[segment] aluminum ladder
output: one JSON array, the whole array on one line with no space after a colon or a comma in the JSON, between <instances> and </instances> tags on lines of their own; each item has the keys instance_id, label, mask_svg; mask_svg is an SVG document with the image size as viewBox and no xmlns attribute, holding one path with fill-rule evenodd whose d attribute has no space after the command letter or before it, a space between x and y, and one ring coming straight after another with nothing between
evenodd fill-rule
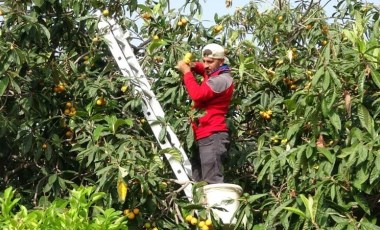
<instances>
[{"instance_id":1,"label":"aluminum ladder","mask_svg":"<svg viewBox=\"0 0 380 230\"><path fill-rule=\"evenodd\" d=\"M136 93L141 95L143 101L142 108L144 115L151 128L156 139L159 144L161 149L174 148L179 151L182 159L178 160L172 155L168 153L164 154L170 165L178 181L178 183L183 185L185 194L188 199L192 201L192 185L190 180L192 173L191 168L191 164L176 135L173 131L170 126L163 127L157 122L159 118L164 118L165 114L153 91L152 91L151 86L138 61L127 39L130 36L128 32L125 33L121 27L113 19L109 19L103 16L98 12L97 14L100 19L98 26L105 38L110 50L116 61L123 76L126 77L131 78ZM159 136L162 128L166 128L167 135L161 142Z\"/></svg>"}]
</instances>

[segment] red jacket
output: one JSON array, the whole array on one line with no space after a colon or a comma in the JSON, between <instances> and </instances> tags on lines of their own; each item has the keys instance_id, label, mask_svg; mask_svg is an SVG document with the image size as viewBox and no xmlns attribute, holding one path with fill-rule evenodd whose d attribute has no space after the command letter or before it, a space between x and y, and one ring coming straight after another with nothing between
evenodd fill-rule
<instances>
[{"instance_id":1,"label":"red jacket","mask_svg":"<svg viewBox=\"0 0 380 230\"><path fill-rule=\"evenodd\" d=\"M184 74L184 83L190 97L194 102L194 108L199 109L205 112L204 116L200 117L198 121L193 121L193 127L196 140L207 137L216 132L224 131L228 131L226 121L226 115L232 98L234 86L233 81L228 66L226 65L214 72L209 77L205 72L204 65L200 62L195 62L194 72L203 76L203 81L199 86L192 72L188 72Z\"/></svg>"}]
</instances>

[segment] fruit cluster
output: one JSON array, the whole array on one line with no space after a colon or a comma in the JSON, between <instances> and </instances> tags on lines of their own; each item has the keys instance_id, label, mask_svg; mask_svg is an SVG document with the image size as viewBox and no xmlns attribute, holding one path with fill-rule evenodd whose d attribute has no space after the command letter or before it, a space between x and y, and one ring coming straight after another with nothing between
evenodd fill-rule
<instances>
[{"instance_id":1,"label":"fruit cluster","mask_svg":"<svg viewBox=\"0 0 380 230\"><path fill-rule=\"evenodd\" d=\"M62 83L57 84L59 85L54 86L53 90L55 91L53 92L59 93L63 92L65 89L65 85Z\"/></svg>"},{"instance_id":2,"label":"fruit cluster","mask_svg":"<svg viewBox=\"0 0 380 230\"><path fill-rule=\"evenodd\" d=\"M186 26L188 21L187 20L186 18L181 18L177 23L178 26Z\"/></svg>"},{"instance_id":3,"label":"fruit cluster","mask_svg":"<svg viewBox=\"0 0 380 230\"><path fill-rule=\"evenodd\" d=\"M266 110L268 111L260 111L260 116L266 120L267 120L271 119L272 115L272 111L270 110Z\"/></svg>"},{"instance_id":4,"label":"fruit cluster","mask_svg":"<svg viewBox=\"0 0 380 230\"><path fill-rule=\"evenodd\" d=\"M131 220L135 219L136 215L138 215L140 212L141 211L137 208L132 208L134 209L125 209L123 212L124 215L128 217L127 218Z\"/></svg>"},{"instance_id":5,"label":"fruit cluster","mask_svg":"<svg viewBox=\"0 0 380 230\"><path fill-rule=\"evenodd\" d=\"M285 77L284 80L285 84L292 90L298 89L297 88L296 81L288 78L289 77Z\"/></svg>"},{"instance_id":6,"label":"fruit cluster","mask_svg":"<svg viewBox=\"0 0 380 230\"><path fill-rule=\"evenodd\" d=\"M191 215L187 215L189 216L186 216L185 220L192 225L196 226L197 225L202 230L207 230L212 229L212 223L211 219L197 221L199 220L195 217Z\"/></svg>"},{"instance_id":7,"label":"fruit cluster","mask_svg":"<svg viewBox=\"0 0 380 230\"><path fill-rule=\"evenodd\" d=\"M76 114L76 110L73 106L72 102L66 102L65 107L64 114L69 116L71 117L75 115Z\"/></svg>"}]
</instances>

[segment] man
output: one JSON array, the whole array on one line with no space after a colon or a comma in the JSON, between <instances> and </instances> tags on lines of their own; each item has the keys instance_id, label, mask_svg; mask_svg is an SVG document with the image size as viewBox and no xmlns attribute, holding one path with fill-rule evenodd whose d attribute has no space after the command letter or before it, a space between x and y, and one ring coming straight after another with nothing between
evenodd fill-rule
<instances>
[{"instance_id":1,"label":"man","mask_svg":"<svg viewBox=\"0 0 380 230\"><path fill-rule=\"evenodd\" d=\"M194 108L206 113L198 120L193 122L193 127L197 146L199 151L193 156L192 163L193 180L198 181L205 181L211 184L220 183L224 183L223 166L223 161L226 157L229 140L228 130L226 122L226 117L233 93L234 85L229 66L224 63L225 58L225 52L222 46L213 43L205 46L202 51L203 62L197 62L188 64L184 61L179 61L177 65L178 70L184 74L183 78L185 86L190 97L194 102ZM203 75L203 80L201 84L197 83L193 73Z\"/></svg>"}]
</instances>

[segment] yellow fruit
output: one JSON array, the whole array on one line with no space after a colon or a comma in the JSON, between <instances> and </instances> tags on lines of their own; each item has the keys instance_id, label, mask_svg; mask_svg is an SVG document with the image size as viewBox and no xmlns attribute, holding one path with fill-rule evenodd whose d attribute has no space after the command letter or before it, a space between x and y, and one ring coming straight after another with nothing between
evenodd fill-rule
<instances>
[{"instance_id":1,"label":"yellow fruit","mask_svg":"<svg viewBox=\"0 0 380 230\"><path fill-rule=\"evenodd\" d=\"M126 85L123 85L121 88L122 93L123 92L126 92L128 88Z\"/></svg>"},{"instance_id":2,"label":"yellow fruit","mask_svg":"<svg viewBox=\"0 0 380 230\"><path fill-rule=\"evenodd\" d=\"M123 212L124 215L127 216L129 216L127 215L131 212L130 211L129 209L125 209Z\"/></svg>"},{"instance_id":3,"label":"yellow fruit","mask_svg":"<svg viewBox=\"0 0 380 230\"><path fill-rule=\"evenodd\" d=\"M100 106L101 106L106 104L106 100L102 97L100 98L96 101L96 104Z\"/></svg>"},{"instance_id":4,"label":"yellow fruit","mask_svg":"<svg viewBox=\"0 0 380 230\"><path fill-rule=\"evenodd\" d=\"M140 210L138 208L134 208L133 211L134 214L137 215L139 214Z\"/></svg>"},{"instance_id":5,"label":"yellow fruit","mask_svg":"<svg viewBox=\"0 0 380 230\"><path fill-rule=\"evenodd\" d=\"M310 30L314 27L310 24L308 24L306 27L307 30Z\"/></svg>"},{"instance_id":6,"label":"yellow fruit","mask_svg":"<svg viewBox=\"0 0 380 230\"><path fill-rule=\"evenodd\" d=\"M283 20L283 16L278 16L277 20L280 22Z\"/></svg>"},{"instance_id":7,"label":"yellow fruit","mask_svg":"<svg viewBox=\"0 0 380 230\"><path fill-rule=\"evenodd\" d=\"M185 219L186 221L191 222L191 221L193 217L192 215L187 215Z\"/></svg>"},{"instance_id":8,"label":"yellow fruit","mask_svg":"<svg viewBox=\"0 0 380 230\"><path fill-rule=\"evenodd\" d=\"M89 55L88 57L87 55L82 58L85 60L89 60Z\"/></svg>"},{"instance_id":9,"label":"yellow fruit","mask_svg":"<svg viewBox=\"0 0 380 230\"><path fill-rule=\"evenodd\" d=\"M192 57L192 53L186 53L184 57L185 58L191 59Z\"/></svg>"},{"instance_id":10,"label":"yellow fruit","mask_svg":"<svg viewBox=\"0 0 380 230\"><path fill-rule=\"evenodd\" d=\"M135 218L135 214L132 212L128 213L128 217L127 215L128 219L133 220Z\"/></svg>"},{"instance_id":11,"label":"yellow fruit","mask_svg":"<svg viewBox=\"0 0 380 230\"><path fill-rule=\"evenodd\" d=\"M205 223L207 226L211 226L212 224L212 223L211 219L207 219L205 222Z\"/></svg>"},{"instance_id":12,"label":"yellow fruit","mask_svg":"<svg viewBox=\"0 0 380 230\"><path fill-rule=\"evenodd\" d=\"M109 16L109 10L105 9L105 11L104 9L102 13L103 15L105 17Z\"/></svg>"},{"instance_id":13,"label":"yellow fruit","mask_svg":"<svg viewBox=\"0 0 380 230\"><path fill-rule=\"evenodd\" d=\"M286 144L287 143L287 139L282 139L281 142L281 144Z\"/></svg>"},{"instance_id":14,"label":"yellow fruit","mask_svg":"<svg viewBox=\"0 0 380 230\"><path fill-rule=\"evenodd\" d=\"M205 227L205 221L200 221L198 225L201 229L204 225Z\"/></svg>"},{"instance_id":15,"label":"yellow fruit","mask_svg":"<svg viewBox=\"0 0 380 230\"><path fill-rule=\"evenodd\" d=\"M260 111L259 113L262 117L264 115L264 111Z\"/></svg>"},{"instance_id":16,"label":"yellow fruit","mask_svg":"<svg viewBox=\"0 0 380 230\"><path fill-rule=\"evenodd\" d=\"M68 108L71 108L72 107L72 103L70 102L68 102L64 105Z\"/></svg>"},{"instance_id":17,"label":"yellow fruit","mask_svg":"<svg viewBox=\"0 0 380 230\"><path fill-rule=\"evenodd\" d=\"M147 20L151 19L151 15L147 12L146 12L142 14L142 19L143 17L146 21Z\"/></svg>"},{"instance_id":18,"label":"yellow fruit","mask_svg":"<svg viewBox=\"0 0 380 230\"><path fill-rule=\"evenodd\" d=\"M47 149L48 146L45 142L42 146L42 149Z\"/></svg>"},{"instance_id":19,"label":"yellow fruit","mask_svg":"<svg viewBox=\"0 0 380 230\"><path fill-rule=\"evenodd\" d=\"M159 228L156 227L152 228L152 230L159 230L157 229Z\"/></svg>"},{"instance_id":20,"label":"yellow fruit","mask_svg":"<svg viewBox=\"0 0 380 230\"><path fill-rule=\"evenodd\" d=\"M162 182L161 184L161 188L165 189L166 187L167 189L168 185L166 182Z\"/></svg>"},{"instance_id":21,"label":"yellow fruit","mask_svg":"<svg viewBox=\"0 0 380 230\"><path fill-rule=\"evenodd\" d=\"M4 15L3 14L3 13L0 9L0 16Z\"/></svg>"},{"instance_id":22,"label":"yellow fruit","mask_svg":"<svg viewBox=\"0 0 380 230\"><path fill-rule=\"evenodd\" d=\"M151 225L148 221L147 223L144 224L144 226L146 229L150 229Z\"/></svg>"},{"instance_id":23,"label":"yellow fruit","mask_svg":"<svg viewBox=\"0 0 380 230\"><path fill-rule=\"evenodd\" d=\"M159 36L158 35L154 35L153 38L153 40L158 41L159 40Z\"/></svg>"},{"instance_id":24,"label":"yellow fruit","mask_svg":"<svg viewBox=\"0 0 380 230\"><path fill-rule=\"evenodd\" d=\"M61 92L65 90L65 87L61 82L58 86L59 91Z\"/></svg>"},{"instance_id":25,"label":"yellow fruit","mask_svg":"<svg viewBox=\"0 0 380 230\"><path fill-rule=\"evenodd\" d=\"M268 115L272 115L272 111L270 110L268 110L267 113Z\"/></svg>"},{"instance_id":26,"label":"yellow fruit","mask_svg":"<svg viewBox=\"0 0 380 230\"><path fill-rule=\"evenodd\" d=\"M201 230L209 230L209 226L205 225L201 227Z\"/></svg>"},{"instance_id":27,"label":"yellow fruit","mask_svg":"<svg viewBox=\"0 0 380 230\"><path fill-rule=\"evenodd\" d=\"M65 109L64 112L64 114L69 115L70 113L70 109Z\"/></svg>"},{"instance_id":28,"label":"yellow fruit","mask_svg":"<svg viewBox=\"0 0 380 230\"><path fill-rule=\"evenodd\" d=\"M142 124L146 122L145 119L141 119L140 121Z\"/></svg>"},{"instance_id":29,"label":"yellow fruit","mask_svg":"<svg viewBox=\"0 0 380 230\"><path fill-rule=\"evenodd\" d=\"M293 90L297 89L297 85L293 84L291 86L290 84L290 89Z\"/></svg>"},{"instance_id":30,"label":"yellow fruit","mask_svg":"<svg viewBox=\"0 0 380 230\"><path fill-rule=\"evenodd\" d=\"M308 70L307 69L306 74L307 76L311 76L312 75L312 71Z\"/></svg>"},{"instance_id":31,"label":"yellow fruit","mask_svg":"<svg viewBox=\"0 0 380 230\"><path fill-rule=\"evenodd\" d=\"M322 46L326 46L328 42L327 40L323 40L322 42Z\"/></svg>"},{"instance_id":32,"label":"yellow fruit","mask_svg":"<svg viewBox=\"0 0 380 230\"><path fill-rule=\"evenodd\" d=\"M184 58L183 61L187 64L188 64L192 61L190 59L186 58Z\"/></svg>"},{"instance_id":33,"label":"yellow fruit","mask_svg":"<svg viewBox=\"0 0 380 230\"><path fill-rule=\"evenodd\" d=\"M66 132L65 135L67 138L71 138L73 134L73 132L69 130L69 131Z\"/></svg>"},{"instance_id":34,"label":"yellow fruit","mask_svg":"<svg viewBox=\"0 0 380 230\"><path fill-rule=\"evenodd\" d=\"M99 37L94 37L92 40L93 43L97 43L99 41ZM88 61L87 59L86 61Z\"/></svg>"},{"instance_id":35,"label":"yellow fruit","mask_svg":"<svg viewBox=\"0 0 380 230\"><path fill-rule=\"evenodd\" d=\"M124 202L126 198L128 189L127 185L123 179L121 178L119 178L117 184L117 190L118 194L119 202Z\"/></svg>"},{"instance_id":36,"label":"yellow fruit","mask_svg":"<svg viewBox=\"0 0 380 230\"><path fill-rule=\"evenodd\" d=\"M192 225L196 225L198 222L197 218L193 217L190 222Z\"/></svg>"},{"instance_id":37,"label":"yellow fruit","mask_svg":"<svg viewBox=\"0 0 380 230\"><path fill-rule=\"evenodd\" d=\"M180 20L184 26L185 25L186 25L188 21L187 20L186 18L181 18L181 20Z\"/></svg>"},{"instance_id":38,"label":"yellow fruit","mask_svg":"<svg viewBox=\"0 0 380 230\"><path fill-rule=\"evenodd\" d=\"M178 26L182 26L184 24L180 21L178 21L177 24Z\"/></svg>"},{"instance_id":39,"label":"yellow fruit","mask_svg":"<svg viewBox=\"0 0 380 230\"><path fill-rule=\"evenodd\" d=\"M221 25L217 25L214 27L214 31L217 33L220 32L223 28L223 26Z\"/></svg>"}]
</instances>

